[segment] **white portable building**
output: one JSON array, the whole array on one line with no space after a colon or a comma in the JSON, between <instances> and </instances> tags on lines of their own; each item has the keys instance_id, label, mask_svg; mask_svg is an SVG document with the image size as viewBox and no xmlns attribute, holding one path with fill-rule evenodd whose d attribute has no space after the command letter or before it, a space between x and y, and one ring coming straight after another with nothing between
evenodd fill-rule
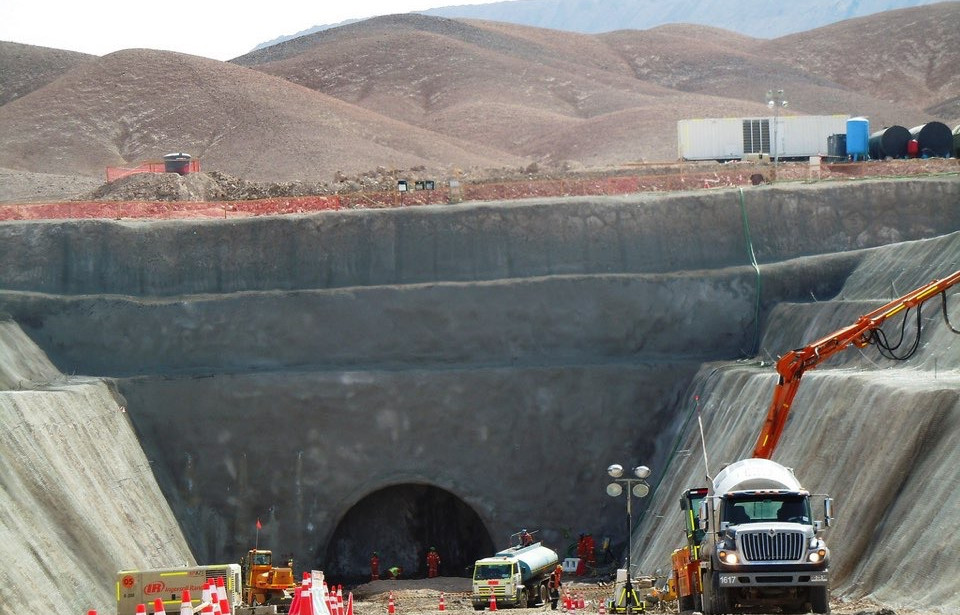
<instances>
[{"instance_id":1,"label":"white portable building","mask_svg":"<svg viewBox=\"0 0 960 615\"><path fill-rule=\"evenodd\" d=\"M803 158L827 154L828 139L832 134L846 134L848 115L831 115L827 116L779 116L747 118L713 118L680 120L677 124L679 158L685 160L739 160L751 155L767 155L780 158Z\"/></svg>"}]
</instances>

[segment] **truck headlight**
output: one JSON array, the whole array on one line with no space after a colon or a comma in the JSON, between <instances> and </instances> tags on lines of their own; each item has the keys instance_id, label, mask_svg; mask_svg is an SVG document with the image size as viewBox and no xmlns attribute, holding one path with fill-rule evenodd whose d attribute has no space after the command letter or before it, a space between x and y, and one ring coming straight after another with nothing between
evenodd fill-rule
<instances>
[{"instance_id":1,"label":"truck headlight","mask_svg":"<svg viewBox=\"0 0 960 615\"><path fill-rule=\"evenodd\" d=\"M737 555L735 552L722 550L718 554L721 561L727 564L733 565L737 564L739 560Z\"/></svg>"},{"instance_id":2,"label":"truck headlight","mask_svg":"<svg viewBox=\"0 0 960 615\"><path fill-rule=\"evenodd\" d=\"M808 561L812 563L817 563L821 561L825 558L826 554L826 549L819 549L819 550L812 552L808 554Z\"/></svg>"}]
</instances>

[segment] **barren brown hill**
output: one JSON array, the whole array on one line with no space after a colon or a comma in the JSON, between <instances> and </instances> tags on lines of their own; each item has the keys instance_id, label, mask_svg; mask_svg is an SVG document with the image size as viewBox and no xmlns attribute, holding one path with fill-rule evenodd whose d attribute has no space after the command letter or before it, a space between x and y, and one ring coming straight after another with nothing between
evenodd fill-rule
<instances>
[{"instance_id":1,"label":"barren brown hill","mask_svg":"<svg viewBox=\"0 0 960 615\"><path fill-rule=\"evenodd\" d=\"M840 23L763 43L758 50L780 61L831 80L847 90L861 92L879 100L920 109L932 116L938 116L953 125L960 119L960 2L944 2L939 4L895 11Z\"/></svg>"},{"instance_id":2,"label":"barren brown hill","mask_svg":"<svg viewBox=\"0 0 960 615\"><path fill-rule=\"evenodd\" d=\"M893 100L858 84L848 85L793 58L818 54L829 36L834 54L842 62L844 48L863 48L859 33L866 27L860 18L834 25L829 33L804 44L791 37L768 42L705 26L673 25L642 31L624 31L594 36L490 22L449 20L416 15L382 17L298 38L233 60L403 121L547 162L580 164L594 167L640 160L664 160L676 157L675 122L683 118L766 114L765 92L772 87L785 88L791 101L788 113L867 115L876 125L903 124L910 126L934 119L951 122L950 114L936 115L934 106L907 99ZM959 49L937 24L949 23L958 3L947 3L869 17L869 28L893 28L910 18L920 25L905 34L945 43L927 42L920 57L943 72L956 72Z\"/></svg>"},{"instance_id":3,"label":"barren brown hill","mask_svg":"<svg viewBox=\"0 0 960 615\"><path fill-rule=\"evenodd\" d=\"M10 42L0 41L0 106L27 94L51 82L77 65L93 60L96 56L75 52Z\"/></svg>"},{"instance_id":4,"label":"barren brown hill","mask_svg":"<svg viewBox=\"0 0 960 615\"><path fill-rule=\"evenodd\" d=\"M675 160L677 119L768 114L764 93L774 87L785 89L790 103L786 113L866 115L874 126L893 124L912 126L935 119L954 125L960 118L955 99L960 81L960 46L956 27L960 3L952 2L881 14L767 42L704 26L676 25L592 36L492 22L454 20L413 14L380 17L294 39L224 63L170 52L130 50L78 63L55 80L0 107L0 169L101 177L105 165L127 166L177 150L200 157L205 168L260 181L329 181L340 172L352 175L378 170L424 168L441 178L467 171L477 175L539 163L541 169L607 168L637 161ZM35 51L38 65L50 62Z\"/></svg>"},{"instance_id":5,"label":"barren brown hill","mask_svg":"<svg viewBox=\"0 0 960 615\"><path fill-rule=\"evenodd\" d=\"M487 167L523 161L502 152L430 133L261 72L190 55L148 50L127 50L87 62L48 85L0 108L0 167L39 172L102 175L106 165L126 166L173 151L186 151L201 158L205 166L252 179L291 180L330 180L335 172L360 172L378 168L434 168L449 172L453 168Z\"/></svg>"}]
</instances>

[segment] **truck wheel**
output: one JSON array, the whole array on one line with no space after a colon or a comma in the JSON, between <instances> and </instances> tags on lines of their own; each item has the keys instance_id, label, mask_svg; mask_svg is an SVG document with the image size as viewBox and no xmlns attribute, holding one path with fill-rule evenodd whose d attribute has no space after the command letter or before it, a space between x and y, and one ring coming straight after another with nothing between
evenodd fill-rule
<instances>
[{"instance_id":1,"label":"truck wheel","mask_svg":"<svg viewBox=\"0 0 960 615\"><path fill-rule=\"evenodd\" d=\"M825 586L823 587L810 587L810 600L811 610L815 613L826 614L830 614L829 593L829 588Z\"/></svg>"},{"instance_id":2,"label":"truck wheel","mask_svg":"<svg viewBox=\"0 0 960 615\"><path fill-rule=\"evenodd\" d=\"M714 613L718 615L728 613L730 612L729 591L718 587L717 579L714 579L714 588L712 598Z\"/></svg>"},{"instance_id":3,"label":"truck wheel","mask_svg":"<svg viewBox=\"0 0 960 615\"><path fill-rule=\"evenodd\" d=\"M525 608L528 606L529 598L529 593L526 587L523 587L518 593L516 604L517 608Z\"/></svg>"},{"instance_id":4,"label":"truck wheel","mask_svg":"<svg viewBox=\"0 0 960 615\"><path fill-rule=\"evenodd\" d=\"M703 575L702 584L703 590L702 599L703 615L721 615L724 611L726 606L720 598L718 590L716 588L716 579L714 573L707 573Z\"/></svg>"},{"instance_id":5,"label":"truck wheel","mask_svg":"<svg viewBox=\"0 0 960 615\"><path fill-rule=\"evenodd\" d=\"M482 603L473 602L473 607L475 611L482 611L484 610L486 605Z\"/></svg>"},{"instance_id":6,"label":"truck wheel","mask_svg":"<svg viewBox=\"0 0 960 615\"><path fill-rule=\"evenodd\" d=\"M547 584L548 583L544 582L539 585L538 603L533 606L541 606L545 604L549 601L549 589Z\"/></svg>"}]
</instances>

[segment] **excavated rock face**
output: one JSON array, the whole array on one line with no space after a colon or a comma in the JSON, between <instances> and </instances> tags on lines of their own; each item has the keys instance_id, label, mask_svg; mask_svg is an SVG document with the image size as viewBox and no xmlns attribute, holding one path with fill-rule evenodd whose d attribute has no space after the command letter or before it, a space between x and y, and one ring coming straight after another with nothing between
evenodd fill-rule
<instances>
[{"instance_id":1,"label":"excavated rock face","mask_svg":"<svg viewBox=\"0 0 960 615\"><path fill-rule=\"evenodd\" d=\"M199 561L234 561L257 540L256 519L263 521L258 544L298 560L297 568L326 567L348 579L368 573L369 550L380 550L381 563L422 563L422 550L436 545L456 567L505 542L524 526L562 554L583 530L624 545L624 501L604 495L608 464L644 462L654 470L655 508L635 533L635 558L648 571L666 567L681 535L675 512L678 491L704 474L691 420L695 387L709 436L711 465L738 459L749 452L774 379L769 360L914 285L955 267L960 181L950 179L757 188L743 191L449 206L203 222L84 222L0 224L1 306L63 371L114 378L153 471ZM913 451L944 453L952 411L922 413L924 425L909 427L913 401L891 381L856 403L857 417L825 395L802 420L804 426L781 458L811 490L856 491L851 473L830 467L829 459L869 465L869 478L888 497L908 483L913 503L923 500L924 486L906 480L903 462L890 470L860 451L903 453L887 436L895 423ZM870 555L855 513L831 531L861 550L836 555L843 587L862 592L854 559ZM960 359L950 353L920 358L936 374L922 394L950 408L944 376ZM874 508L871 523L909 524L905 501L895 497L891 507ZM789 303L813 304L817 327L789 315ZM862 407L884 419L859 435ZM767 365L716 363L759 355ZM917 240L944 236L935 247Z\"/></svg>"}]
</instances>

